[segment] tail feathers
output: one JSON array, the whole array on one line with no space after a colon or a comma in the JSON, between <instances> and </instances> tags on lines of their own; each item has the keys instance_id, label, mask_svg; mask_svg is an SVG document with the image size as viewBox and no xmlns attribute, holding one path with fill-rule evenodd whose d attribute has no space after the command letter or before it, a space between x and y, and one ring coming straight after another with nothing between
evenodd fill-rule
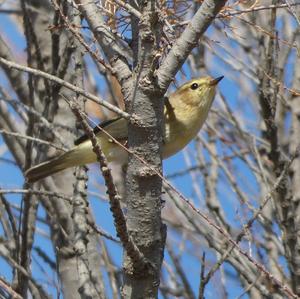
<instances>
[{"instance_id":1,"label":"tail feathers","mask_svg":"<svg viewBox=\"0 0 300 299\"><path fill-rule=\"evenodd\" d=\"M61 171L70 167L76 166L76 165L80 164L77 159L73 159L72 151L70 151L58 157L48 161L44 162L33 167L27 170L25 173L26 178L29 183L32 183L44 178Z\"/></svg>"}]
</instances>

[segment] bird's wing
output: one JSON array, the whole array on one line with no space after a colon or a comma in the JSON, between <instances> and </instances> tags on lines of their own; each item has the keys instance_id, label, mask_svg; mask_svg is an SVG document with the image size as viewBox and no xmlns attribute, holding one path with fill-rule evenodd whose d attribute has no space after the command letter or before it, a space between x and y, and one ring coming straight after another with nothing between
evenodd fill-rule
<instances>
[{"instance_id":1,"label":"bird's wing","mask_svg":"<svg viewBox=\"0 0 300 299\"><path fill-rule=\"evenodd\" d=\"M122 117L118 117L110 120L105 121L101 123L93 129L94 134L98 135L97 134L102 132L100 128L102 128L106 130L111 136L118 140L126 140L128 136L128 121ZM164 113L166 118L171 118L175 117L174 113L174 109L170 103L168 98L166 96L164 99L165 110ZM85 134L77 139L73 144L78 145L89 139L89 137Z\"/></svg>"},{"instance_id":2,"label":"bird's wing","mask_svg":"<svg viewBox=\"0 0 300 299\"><path fill-rule=\"evenodd\" d=\"M101 123L93 129L94 134L96 135L102 132L100 128L104 129L106 131L114 138L118 140L122 140L127 139L128 135L128 121L125 119L120 117L114 119L108 120ZM77 139L73 144L78 145L89 139L89 137L85 134Z\"/></svg>"}]
</instances>

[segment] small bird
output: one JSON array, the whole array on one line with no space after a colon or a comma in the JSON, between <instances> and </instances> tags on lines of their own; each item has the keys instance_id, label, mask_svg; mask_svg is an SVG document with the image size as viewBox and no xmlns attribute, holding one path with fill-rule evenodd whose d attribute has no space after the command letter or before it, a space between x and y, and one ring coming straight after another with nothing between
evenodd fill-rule
<instances>
[{"instance_id":1,"label":"small bird","mask_svg":"<svg viewBox=\"0 0 300 299\"><path fill-rule=\"evenodd\" d=\"M162 154L163 159L168 158L184 148L198 133L206 119L216 93L216 86L223 78L223 76L217 78L205 77L193 79L189 81L180 87L166 99L164 110L164 134ZM27 181L31 183L51 175L68 168L92 163L97 161L91 142L88 137L85 135L75 141L75 147L63 154L59 156L28 169L25 173ZM117 162L126 165L128 154L125 149L116 143L98 127L103 129L119 142L126 145L128 133L128 120L119 117L104 122L95 128L94 131L103 152L109 162Z\"/></svg>"}]
</instances>

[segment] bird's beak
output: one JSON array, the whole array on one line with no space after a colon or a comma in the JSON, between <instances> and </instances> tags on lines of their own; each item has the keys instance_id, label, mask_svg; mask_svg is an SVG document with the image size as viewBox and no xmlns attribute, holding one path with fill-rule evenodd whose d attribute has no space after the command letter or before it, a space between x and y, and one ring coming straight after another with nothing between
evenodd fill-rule
<instances>
[{"instance_id":1,"label":"bird's beak","mask_svg":"<svg viewBox=\"0 0 300 299\"><path fill-rule=\"evenodd\" d=\"M224 77L225 76L222 76L218 77L214 79L211 80L209 84L210 86L214 86L218 84Z\"/></svg>"}]
</instances>

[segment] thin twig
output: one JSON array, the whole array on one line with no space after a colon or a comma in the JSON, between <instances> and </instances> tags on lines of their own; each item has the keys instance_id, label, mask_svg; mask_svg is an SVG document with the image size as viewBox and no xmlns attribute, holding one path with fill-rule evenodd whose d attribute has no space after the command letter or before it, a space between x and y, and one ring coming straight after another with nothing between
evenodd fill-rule
<instances>
[{"instance_id":1,"label":"thin twig","mask_svg":"<svg viewBox=\"0 0 300 299\"><path fill-rule=\"evenodd\" d=\"M0 287L3 288L6 292L12 296L11 299L22 299L22 296L21 296L16 292L14 290L1 276L0 278Z\"/></svg>"},{"instance_id":2,"label":"thin twig","mask_svg":"<svg viewBox=\"0 0 300 299\"><path fill-rule=\"evenodd\" d=\"M0 64L4 65L10 68L13 68L21 71L26 72L38 77L42 77L49 80L61 85L87 98L93 101L98 104L103 106L108 109L116 113L120 116L128 120L133 120L133 117L124 111L123 111L115 106L105 101L74 85L62 79L42 71L25 66L16 63L12 61L7 60L1 57L0 58Z\"/></svg>"},{"instance_id":3,"label":"thin twig","mask_svg":"<svg viewBox=\"0 0 300 299\"><path fill-rule=\"evenodd\" d=\"M300 147L299 145L295 153L292 157L286 164L281 174L276 181L272 188L266 196L260 206L257 210L244 226L242 231L237 235L235 242L229 237L228 241L232 244L231 245L222 256L219 260L210 270L207 274L205 278L200 282L205 286L212 276L219 268L226 259L235 248L242 254L262 272L263 272L268 279L282 290L292 298L299 298L289 287L281 282L270 273L266 269L263 265L257 262L246 252L241 249L238 244L241 240L247 231L250 229L254 222L261 213L263 209L272 197L274 193L280 185L282 181L285 177L292 163L300 151ZM221 234L226 236L227 234L222 228L221 231L219 230Z\"/></svg>"},{"instance_id":4,"label":"thin twig","mask_svg":"<svg viewBox=\"0 0 300 299\"><path fill-rule=\"evenodd\" d=\"M92 129L86 121L84 116L76 104L75 101L71 101L64 96L65 100L69 103L70 107L76 116L83 126L83 128L90 139L93 147L93 150L97 157L97 159L100 165L100 169L104 178L105 184L107 188L107 192L109 199L110 204L118 237L119 237L129 257L132 259L134 267L145 270L152 267L134 243L128 232L125 217L121 208L120 201L121 198L117 190L112 177L110 169L108 167L106 158L103 153L101 149L100 145Z\"/></svg>"},{"instance_id":5,"label":"thin twig","mask_svg":"<svg viewBox=\"0 0 300 299\"><path fill-rule=\"evenodd\" d=\"M9 136L13 136L24 139L33 141L38 143L47 145L56 149L59 150L66 152L68 149L64 147L58 146L51 142L46 141L38 138L25 135L15 132L8 132L7 130L1 129L0 130L0 134L8 135Z\"/></svg>"},{"instance_id":6,"label":"thin twig","mask_svg":"<svg viewBox=\"0 0 300 299\"><path fill-rule=\"evenodd\" d=\"M201 266L200 279L199 294L198 299L204 299L205 284L203 283L205 279L205 253L204 251L202 257L201 262Z\"/></svg>"},{"instance_id":7,"label":"thin twig","mask_svg":"<svg viewBox=\"0 0 300 299\"><path fill-rule=\"evenodd\" d=\"M224 18L231 17L237 15L248 13L265 10L274 9L286 8L290 6L296 6L300 5L300 3L292 3L290 4L280 4L276 5L260 6L247 9L239 10L231 12L221 13L216 17L219 18Z\"/></svg>"}]
</instances>

